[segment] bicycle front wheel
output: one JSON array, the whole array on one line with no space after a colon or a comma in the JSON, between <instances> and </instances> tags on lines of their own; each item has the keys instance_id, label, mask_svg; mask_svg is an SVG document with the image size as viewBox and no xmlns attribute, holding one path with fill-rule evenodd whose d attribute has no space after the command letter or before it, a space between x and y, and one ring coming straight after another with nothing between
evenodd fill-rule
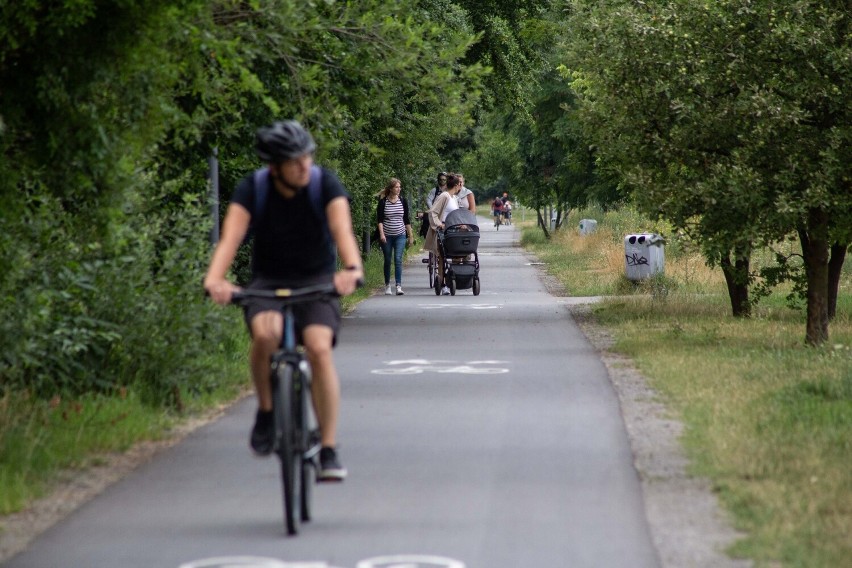
<instances>
[{"instance_id":1,"label":"bicycle front wheel","mask_svg":"<svg viewBox=\"0 0 852 568\"><path fill-rule=\"evenodd\" d=\"M285 527L288 534L293 535L298 533L301 516L302 470L302 457L297 438L299 421L298 412L300 401L294 384L297 379L296 372L292 364L286 363L279 366L276 379L273 383L273 399L277 444L276 451L280 459L284 510Z\"/></svg>"},{"instance_id":2,"label":"bicycle front wheel","mask_svg":"<svg viewBox=\"0 0 852 568\"><path fill-rule=\"evenodd\" d=\"M301 491L300 500L300 516L302 522L310 522L312 515L312 493L316 479L318 455L320 451L320 436L318 423L310 398L310 372L301 371L296 375L297 379L296 385L298 389L298 445L300 461L299 470Z\"/></svg>"}]
</instances>

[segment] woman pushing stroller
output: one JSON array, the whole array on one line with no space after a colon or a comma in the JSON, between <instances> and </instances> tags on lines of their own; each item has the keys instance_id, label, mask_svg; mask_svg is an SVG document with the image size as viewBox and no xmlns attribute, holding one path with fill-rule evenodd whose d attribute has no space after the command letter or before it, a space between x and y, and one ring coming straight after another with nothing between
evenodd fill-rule
<instances>
[{"instance_id":1,"label":"woman pushing stroller","mask_svg":"<svg viewBox=\"0 0 852 568\"><path fill-rule=\"evenodd\" d=\"M444 223L448 214L459 208L456 197L462 187L459 176L451 173L447 175L447 182L446 191L442 192L435 200L428 212L429 227L424 244L424 248L435 255L437 259L437 266L443 266L442 252L438 242L437 231L445 228ZM436 290L440 287L440 295L450 295L450 289L444 281L444 275L442 270L436 270Z\"/></svg>"}]
</instances>

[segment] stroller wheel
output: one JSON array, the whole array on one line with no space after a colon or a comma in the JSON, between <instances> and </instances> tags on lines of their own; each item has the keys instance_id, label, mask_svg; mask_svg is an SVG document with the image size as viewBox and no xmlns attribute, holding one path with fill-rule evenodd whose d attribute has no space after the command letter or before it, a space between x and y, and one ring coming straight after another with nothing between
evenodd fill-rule
<instances>
[{"instance_id":1,"label":"stroller wheel","mask_svg":"<svg viewBox=\"0 0 852 568\"><path fill-rule=\"evenodd\" d=\"M456 292L456 283L454 278L449 278L448 281L448 286L450 290L451 295L455 296Z\"/></svg>"},{"instance_id":2,"label":"stroller wheel","mask_svg":"<svg viewBox=\"0 0 852 568\"><path fill-rule=\"evenodd\" d=\"M478 276L475 276L473 282L473 295L477 297L480 293L480 281Z\"/></svg>"},{"instance_id":3,"label":"stroller wheel","mask_svg":"<svg viewBox=\"0 0 852 568\"><path fill-rule=\"evenodd\" d=\"M436 295L440 295L441 293L441 286L439 280L439 276L436 274L434 277L434 281L433 286L435 294Z\"/></svg>"}]
</instances>

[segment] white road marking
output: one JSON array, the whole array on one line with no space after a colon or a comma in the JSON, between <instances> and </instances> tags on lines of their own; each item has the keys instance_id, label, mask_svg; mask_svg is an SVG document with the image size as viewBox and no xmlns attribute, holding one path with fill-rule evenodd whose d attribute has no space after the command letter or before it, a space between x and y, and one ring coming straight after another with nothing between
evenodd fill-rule
<instances>
[{"instance_id":1,"label":"white road marking","mask_svg":"<svg viewBox=\"0 0 852 568\"><path fill-rule=\"evenodd\" d=\"M398 555L392 556L378 557L360 561L355 568L467 568L463 562L449 558L434 556L427 556Z\"/></svg>"},{"instance_id":2,"label":"white road marking","mask_svg":"<svg viewBox=\"0 0 852 568\"><path fill-rule=\"evenodd\" d=\"M191 561L180 565L179 568L336 568L324 562L285 562L271 558L240 556L238 557L218 557ZM371 558L359 561L356 568L467 568L463 562L453 559L444 557L427 555L394 555Z\"/></svg>"},{"instance_id":3,"label":"white road marking","mask_svg":"<svg viewBox=\"0 0 852 568\"><path fill-rule=\"evenodd\" d=\"M449 363L453 363L453 360L438 360L416 359L405 359L403 360L395 360L385 361L385 364L390 365L429 365ZM497 360L475 360L467 362L471 365L484 364L505 364L509 361Z\"/></svg>"},{"instance_id":4,"label":"white road marking","mask_svg":"<svg viewBox=\"0 0 852 568\"><path fill-rule=\"evenodd\" d=\"M271 558L241 556L239 557L220 557L197 560L182 564L179 568L334 568L323 562L303 562L289 563Z\"/></svg>"},{"instance_id":5,"label":"white road marking","mask_svg":"<svg viewBox=\"0 0 852 568\"><path fill-rule=\"evenodd\" d=\"M418 304L423 309L439 309L450 308L455 310L468 309L478 310L487 309L498 309L503 306L492 304L475 304L447 303L445 304Z\"/></svg>"},{"instance_id":6,"label":"white road marking","mask_svg":"<svg viewBox=\"0 0 852 568\"><path fill-rule=\"evenodd\" d=\"M405 375L422 374L428 371L444 374L504 374L509 372L509 368L501 367L484 367L480 365L505 365L509 361L493 360L482 360L470 361L465 363L448 360L437 360L411 359L409 360L396 360L386 361L387 368L373 369L370 373L384 375Z\"/></svg>"}]
</instances>

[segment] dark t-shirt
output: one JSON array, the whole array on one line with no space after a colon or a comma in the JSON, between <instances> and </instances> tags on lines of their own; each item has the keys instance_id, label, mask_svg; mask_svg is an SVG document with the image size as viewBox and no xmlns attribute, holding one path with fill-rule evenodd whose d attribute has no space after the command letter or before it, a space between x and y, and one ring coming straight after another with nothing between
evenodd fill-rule
<instances>
[{"instance_id":1,"label":"dark t-shirt","mask_svg":"<svg viewBox=\"0 0 852 568\"><path fill-rule=\"evenodd\" d=\"M337 266L330 235L326 232L309 199L307 188L303 188L295 197L286 200L274 187L271 179L264 209L258 220L253 220L254 240L252 255L252 278L294 285L314 281L319 277L332 274ZM349 195L335 174L322 168L321 202L324 209L331 200L342 196L348 199ZM253 174L242 179L232 196L231 202L243 205L251 214L254 210L255 195Z\"/></svg>"}]
</instances>

